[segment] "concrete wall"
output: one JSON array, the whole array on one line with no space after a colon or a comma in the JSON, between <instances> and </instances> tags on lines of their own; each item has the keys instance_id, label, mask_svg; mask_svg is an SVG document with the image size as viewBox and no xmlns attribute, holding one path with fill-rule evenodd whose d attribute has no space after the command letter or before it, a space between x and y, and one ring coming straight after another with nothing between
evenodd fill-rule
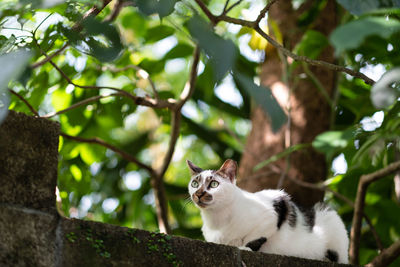
<instances>
[{"instance_id":1,"label":"concrete wall","mask_svg":"<svg viewBox=\"0 0 400 267\"><path fill-rule=\"evenodd\" d=\"M244 251L234 247L219 245L181 237L171 236L95 222L64 218L57 213L55 206L55 190L57 178L57 165L59 124L44 119L31 117L11 111L7 119L0 127L0 266L248 266L305 266L309 267L340 266L333 263L308 260L304 259Z\"/></svg>"}]
</instances>

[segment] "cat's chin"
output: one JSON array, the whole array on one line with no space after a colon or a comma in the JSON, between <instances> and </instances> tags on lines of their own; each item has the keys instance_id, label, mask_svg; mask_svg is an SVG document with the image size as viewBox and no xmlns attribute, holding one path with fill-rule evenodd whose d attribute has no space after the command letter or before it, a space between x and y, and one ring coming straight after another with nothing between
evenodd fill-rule
<instances>
[{"instance_id":1,"label":"cat's chin","mask_svg":"<svg viewBox=\"0 0 400 267\"><path fill-rule=\"evenodd\" d=\"M203 209L209 207L211 203L197 202L196 204L198 207Z\"/></svg>"}]
</instances>

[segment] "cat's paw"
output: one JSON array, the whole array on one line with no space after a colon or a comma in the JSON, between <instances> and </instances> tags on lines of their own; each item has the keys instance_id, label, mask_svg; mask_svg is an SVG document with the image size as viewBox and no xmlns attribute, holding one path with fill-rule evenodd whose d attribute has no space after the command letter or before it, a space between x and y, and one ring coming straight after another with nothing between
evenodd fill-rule
<instances>
[{"instance_id":1,"label":"cat's paw","mask_svg":"<svg viewBox=\"0 0 400 267\"><path fill-rule=\"evenodd\" d=\"M253 240L247 243L245 247L246 247L253 251L259 251L260 247L267 241L267 238L265 237L260 237L260 238Z\"/></svg>"},{"instance_id":2,"label":"cat's paw","mask_svg":"<svg viewBox=\"0 0 400 267\"><path fill-rule=\"evenodd\" d=\"M240 246L239 249L248 251L252 251L252 249L248 247L244 246Z\"/></svg>"}]
</instances>

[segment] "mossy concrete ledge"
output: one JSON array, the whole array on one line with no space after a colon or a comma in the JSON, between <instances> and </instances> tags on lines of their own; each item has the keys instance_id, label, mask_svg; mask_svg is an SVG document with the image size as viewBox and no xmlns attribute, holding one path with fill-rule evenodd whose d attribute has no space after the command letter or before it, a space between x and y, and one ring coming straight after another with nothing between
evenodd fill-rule
<instances>
[{"instance_id":1,"label":"mossy concrete ledge","mask_svg":"<svg viewBox=\"0 0 400 267\"><path fill-rule=\"evenodd\" d=\"M210 243L176 236L171 236L107 224L61 217L55 210L55 195L59 125L53 122L16 113L10 112L8 118L0 127L0 266L130 266L278 266L305 267L346 266L333 263L238 250L238 248Z\"/></svg>"}]
</instances>

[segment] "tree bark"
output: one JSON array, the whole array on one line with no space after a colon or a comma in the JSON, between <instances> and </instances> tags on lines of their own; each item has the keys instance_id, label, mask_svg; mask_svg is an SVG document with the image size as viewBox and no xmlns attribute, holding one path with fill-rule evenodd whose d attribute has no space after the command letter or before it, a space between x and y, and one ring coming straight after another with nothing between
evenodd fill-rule
<instances>
[{"instance_id":1,"label":"tree bark","mask_svg":"<svg viewBox=\"0 0 400 267\"><path fill-rule=\"evenodd\" d=\"M281 159L257 171L253 171L254 167L260 162L267 159L294 144L311 143L318 134L328 130L330 126L331 108L326 100L309 78L298 79L305 72L300 64L291 74L286 83L283 78L286 70L284 63L276 50L268 50L266 54L260 75L261 83L271 89L274 96L286 112L290 106L289 122L276 133L272 131L269 119L259 107L253 108L251 118L252 126L240 164L238 183L240 187L252 192L268 188L277 188L280 179L285 190L292 195L294 201L303 206L310 206L323 198L323 192L308 188L300 187L288 179L284 179L285 175L308 182L317 182L326 178L327 168L324 156L311 148L292 153L289 160ZM284 45L291 50L299 42L305 30L297 26L299 16L313 5L315 1L307 1L295 11L290 1L279 1L269 10L269 18L277 23L282 34ZM337 13L335 1L328 0L326 4L312 24L311 28L320 32L327 37L337 24ZM334 72L326 69L309 66L309 68L321 83L329 95L332 96L335 88L336 76ZM335 61L332 47L328 47L320 54L319 59L333 63ZM269 32L274 33L271 27Z\"/></svg>"}]
</instances>

